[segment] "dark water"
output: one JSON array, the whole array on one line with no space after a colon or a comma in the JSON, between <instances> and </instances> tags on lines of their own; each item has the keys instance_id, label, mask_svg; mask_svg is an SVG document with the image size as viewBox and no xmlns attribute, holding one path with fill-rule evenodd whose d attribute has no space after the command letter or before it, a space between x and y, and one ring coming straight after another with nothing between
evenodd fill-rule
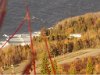
<instances>
[{"instance_id":1,"label":"dark water","mask_svg":"<svg viewBox=\"0 0 100 75\"><path fill-rule=\"evenodd\" d=\"M41 23L43 22L36 21L34 24L32 21L32 29L35 31L40 29L41 27L42 26L49 27L51 26L58 21L65 18L74 16L79 15L90 12L95 12L100 11L100 0L27 0L30 8L31 14L31 16L35 16L43 20L44 22L45 20L45 24ZM10 34L15 31L16 27L18 27L18 25L23 18L25 14L24 0L8 0L7 14L5 20L2 30L2 33L1 31L0 35L6 33L6 34ZM27 32L27 24L25 24L19 32L20 33Z\"/></svg>"}]
</instances>

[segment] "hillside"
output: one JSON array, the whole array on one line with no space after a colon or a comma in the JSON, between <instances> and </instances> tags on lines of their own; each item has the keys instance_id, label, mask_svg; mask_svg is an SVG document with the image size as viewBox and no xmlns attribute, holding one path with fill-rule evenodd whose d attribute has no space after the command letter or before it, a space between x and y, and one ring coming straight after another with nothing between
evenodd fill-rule
<instances>
[{"instance_id":1,"label":"hillside","mask_svg":"<svg viewBox=\"0 0 100 75\"><path fill-rule=\"evenodd\" d=\"M87 50L82 50L75 52L67 54L62 55L55 58L56 61L58 65L62 65L68 63L74 62L74 61L88 57L93 56L94 57L100 55L100 49L85 49ZM28 61L24 61L20 64L17 64L19 65L15 67L15 73L21 74L21 73L23 69L24 66L25 68L25 64L26 65ZM38 62L37 72L40 73L40 67L41 69L40 65L42 64L38 63L42 61L38 61L37 64ZM7 74L12 70L10 69L8 70L7 71L6 69L5 74Z\"/></svg>"},{"instance_id":2,"label":"hillside","mask_svg":"<svg viewBox=\"0 0 100 75\"><path fill-rule=\"evenodd\" d=\"M98 60L98 62L94 61L96 63L94 64L92 64L92 69L95 65L96 64L98 64L100 58L96 58L96 57L100 52L100 18L100 14L99 12L97 13L90 13L83 15L66 19L62 20L57 23L52 27L48 29L44 28L41 29L41 36L37 37L33 37L33 41L32 42L34 43L34 47L36 51L36 56L35 58L37 62L37 67L40 63L42 65L38 67L42 69L38 70L41 71L41 74L45 74L48 73L46 69L47 67L50 71L50 73L53 73L52 70L51 66L46 66L49 65L50 65L49 56L48 57L48 52L50 53L51 57L56 59L56 60L52 62L56 65L57 63L59 64L63 64L69 62L74 61L74 59L79 58L81 57L82 59L85 55L89 55L85 58L87 58L87 62L86 65L88 64L88 60L89 56L94 55L93 57L97 60ZM9 67L13 64L14 65L20 64L22 61L27 60L28 60L33 57L30 50L30 45L20 46L22 45L15 46L17 45L10 45L10 46L3 48L1 53L0 54L0 61L1 59L0 65L2 68L3 66L5 70L10 68ZM89 48L90 48L90 50L86 50ZM87 67L83 68L86 69L86 68ZM86 72L87 71L83 72L86 73ZM78 70L77 72L79 72ZM93 71L92 73L94 73ZM16 70L17 72L17 69ZM8 71L9 73L9 70Z\"/></svg>"},{"instance_id":3,"label":"hillside","mask_svg":"<svg viewBox=\"0 0 100 75\"><path fill-rule=\"evenodd\" d=\"M48 40L48 44L50 48L51 53L53 56L57 56L65 53L77 51L82 49L93 48L100 48L100 34L99 36L100 32L100 14L99 12L97 13L90 13L83 15L79 16L66 19L63 20L55 24L52 28L48 29L43 28L41 31L42 33L46 35L46 37ZM43 44L43 34L42 36L34 38L35 40L36 45L39 45L39 48L38 46L36 47L39 52L40 48L41 50L45 49L44 45Z\"/></svg>"}]
</instances>

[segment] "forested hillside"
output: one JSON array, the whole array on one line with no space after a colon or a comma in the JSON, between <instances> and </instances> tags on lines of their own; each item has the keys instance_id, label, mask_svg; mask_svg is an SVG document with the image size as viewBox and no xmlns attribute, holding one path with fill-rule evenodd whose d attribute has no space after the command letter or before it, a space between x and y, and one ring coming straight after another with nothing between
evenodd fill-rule
<instances>
[{"instance_id":1,"label":"forested hillside","mask_svg":"<svg viewBox=\"0 0 100 75\"><path fill-rule=\"evenodd\" d=\"M54 28L47 29L43 28L41 31L41 32L45 32L46 36L47 36L50 48L51 54L54 56L60 55L68 52L71 52L87 48L100 48L100 34L99 36L100 32L100 13L91 13L87 14L80 16L70 18L66 19L63 20L57 23L52 27ZM38 42L39 45L40 43L39 47L40 49L44 49L42 48L40 48L41 44L42 46L43 47L43 43L41 42L43 42L41 37L39 37L34 40ZM72 34L77 34L82 36L80 37L69 36Z\"/></svg>"},{"instance_id":2,"label":"forested hillside","mask_svg":"<svg viewBox=\"0 0 100 75\"><path fill-rule=\"evenodd\" d=\"M83 49L92 48L100 48L100 13L90 13L88 14L87 14L79 16L66 19L63 20L58 22L52 27L48 29L44 28L41 29L41 36L37 37L33 37L34 49L35 47L37 58L36 56L36 60L40 60L41 59L44 66L42 66L42 69L45 65L45 61L43 60L47 60L45 55L47 55L47 59L48 57L46 50L46 46L44 42L46 38L46 41L48 45L50 53L52 57L52 58L57 56L65 54L76 51ZM30 46L28 45L24 46L18 45L19 46L13 45L11 45L2 49L2 52L0 52L0 66L3 67L4 67L4 69L8 68L11 64L15 65L23 61L23 60L27 60L29 59L31 55ZM69 36L72 34L77 34L82 36L80 37ZM87 60L91 63L91 59ZM46 73L45 71L41 71L42 73ZM70 68L69 71L71 74ZM72 73L74 73L74 68L73 71ZM74 65L73 63L72 65ZM98 59L99 61L99 58ZM87 66L88 68L88 65Z\"/></svg>"}]
</instances>

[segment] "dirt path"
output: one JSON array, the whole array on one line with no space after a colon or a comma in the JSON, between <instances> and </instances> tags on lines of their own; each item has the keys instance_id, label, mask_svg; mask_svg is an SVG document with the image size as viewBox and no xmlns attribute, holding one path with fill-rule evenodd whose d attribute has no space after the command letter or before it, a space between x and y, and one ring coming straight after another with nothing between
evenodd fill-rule
<instances>
[{"instance_id":1,"label":"dirt path","mask_svg":"<svg viewBox=\"0 0 100 75\"><path fill-rule=\"evenodd\" d=\"M70 53L65 54L57 57L55 57L55 59L57 62L57 64L62 64L74 61L76 58L81 58L89 56L95 56L99 54L100 54L100 49L87 49L85 50L81 50L76 52ZM15 72L18 74L20 74L22 71L27 62L28 61L25 61L20 64L18 65L20 66L15 67ZM40 69L40 64L41 66L40 62L42 61L37 62L38 64L37 71L41 70ZM7 70L6 69L5 74L7 74L12 71L11 70L11 69Z\"/></svg>"},{"instance_id":2,"label":"dirt path","mask_svg":"<svg viewBox=\"0 0 100 75\"><path fill-rule=\"evenodd\" d=\"M67 62L71 62L75 60L77 58L81 58L89 56L95 56L99 54L100 54L100 49L89 49L85 50L82 50L75 52L67 54L60 56L59 56L55 58L58 63L58 64L62 64Z\"/></svg>"}]
</instances>

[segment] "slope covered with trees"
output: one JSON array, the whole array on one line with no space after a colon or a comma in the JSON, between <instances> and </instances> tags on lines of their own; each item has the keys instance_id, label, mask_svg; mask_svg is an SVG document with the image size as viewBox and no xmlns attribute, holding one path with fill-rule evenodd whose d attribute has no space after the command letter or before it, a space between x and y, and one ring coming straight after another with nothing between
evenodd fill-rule
<instances>
[{"instance_id":1,"label":"slope covered with trees","mask_svg":"<svg viewBox=\"0 0 100 75\"><path fill-rule=\"evenodd\" d=\"M41 71L44 75L49 70L51 70L50 72L52 72L51 68L50 67L48 64L50 63L49 61L47 62L49 56L45 53L44 52L46 51L46 47L44 41L44 39L47 39L47 41L51 56L53 57L51 58L67 53L77 51L82 49L91 48L100 48L100 17L100 13L90 13L88 14L87 14L79 16L66 19L63 20L56 23L52 28L48 29L44 28L40 31L44 34L44 37L41 33L41 36L37 37L33 37L33 40L36 51L37 57L37 61L39 60L43 60L41 61L42 69ZM23 61L24 60L28 60L30 57L31 56L30 47L29 45L24 46L18 45L19 46L11 45L2 49L2 52L0 52L0 67L6 67L6 68L10 66L11 64L15 65ZM92 71L93 67L91 67L93 64L89 58L86 68L86 73L93 73ZM73 74L78 72L76 67L72 67L68 68L68 73L71 74L71 73ZM82 36L80 37L70 37L71 34L79 34ZM49 69L47 70L45 66L49 67ZM72 66L76 65L74 64L70 65ZM100 58L97 58L98 61ZM46 57L44 56L47 55Z\"/></svg>"},{"instance_id":2,"label":"slope covered with trees","mask_svg":"<svg viewBox=\"0 0 100 75\"><path fill-rule=\"evenodd\" d=\"M100 34L99 36L100 32L100 13L90 13L88 14L87 14L79 16L66 19L63 20L57 23L52 27L54 28L49 29L45 29L45 27L42 31L44 30L46 35L48 39L48 41L50 48L51 53L53 56L57 56L68 52L71 52L83 49L90 48L100 48ZM44 48L43 47L43 41L41 36L37 38L36 36L35 40L37 44L38 42L39 48L40 49L46 49ZM80 39L79 37L70 37L71 34L79 34L81 35ZM37 48L38 50L38 47Z\"/></svg>"}]
</instances>

